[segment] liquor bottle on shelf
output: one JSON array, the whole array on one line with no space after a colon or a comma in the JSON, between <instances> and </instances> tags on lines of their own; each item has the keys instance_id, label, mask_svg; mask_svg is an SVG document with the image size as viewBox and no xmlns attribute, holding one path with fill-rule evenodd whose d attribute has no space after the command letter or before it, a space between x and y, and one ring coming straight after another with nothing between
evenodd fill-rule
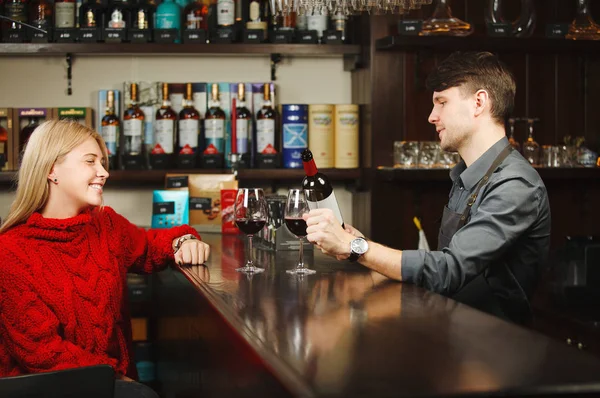
<instances>
[{"instance_id":1,"label":"liquor bottle on shelf","mask_svg":"<svg viewBox=\"0 0 600 398\"><path fill-rule=\"evenodd\" d=\"M0 125L0 170L3 170L5 165L8 160L8 132L4 127Z\"/></svg>"},{"instance_id":2,"label":"liquor bottle on shelf","mask_svg":"<svg viewBox=\"0 0 600 398\"><path fill-rule=\"evenodd\" d=\"M316 31L319 41L321 41L323 37L324 33L328 28L328 17L324 11L320 10L315 10L311 15L307 15L307 20L308 30L312 30Z\"/></svg>"},{"instance_id":3,"label":"liquor bottle on shelf","mask_svg":"<svg viewBox=\"0 0 600 398\"><path fill-rule=\"evenodd\" d=\"M306 174L302 182L302 187L305 191L310 209L327 208L332 210L335 216L344 228L344 222L335 194L333 187L328 178L325 174L319 173L311 151L307 149L302 152L303 166Z\"/></svg>"},{"instance_id":4,"label":"liquor bottle on shelf","mask_svg":"<svg viewBox=\"0 0 600 398\"><path fill-rule=\"evenodd\" d=\"M32 26L48 31L48 29L52 27L53 13L53 7L51 3L46 0L33 0L29 5L29 21Z\"/></svg>"},{"instance_id":5,"label":"liquor bottle on shelf","mask_svg":"<svg viewBox=\"0 0 600 398\"><path fill-rule=\"evenodd\" d=\"M236 117L236 136L237 152L243 156L249 153L249 135L251 131L252 121L252 115L250 111L246 106L246 99L245 84L239 82L237 92Z\"/></svg>"},{"instance_id":6,"label":"liquor bottle on shelf","mask_svg":"<svg viewBox=\"0 0 600 398\"><path fill-rule=\"evenodd\" d=\"M89 0L81 5L79 12L79 28L97 28L105 26L105 15L106 9L101 0Z\"/></svg>"},{"instance_id":7,"label":"liquor bottle on shelf","mask_svg":"<svg viewBox=\"0 0 600 398\"><path fill-rule=\"evenodd\" d=\"M118 145L120 138L120 119L115 115L114 96L114 91L111 90L107 92L107 103L105 115L102 119L101 124L102 126L101 133L107 147L109 158L109 168L114 169L117 167Z\"/></svg>"},{"instance_id":8,"label":"liquor bottle on shelf","mask_svg":"<svg viewBox=\"0 0 600 398\"><path fill-rule=\"evenodd\" d=\"M138 105L138 87L137 83L132 83L130 87L130 95L131 99L128 108L125 110L123 120L123 133L122 138L123 142L121 146L123 156L121 162L121 168L130 169L142 169L144 166L144 157L145 153L144 146L144 123L145 115Z\"/></svg>"},{"instance_id":9,"label":"liquor bottle on shelf","mask_svg":"<svg viewBox=\"0 0 600 398\"><path fill-rule=\"evenodd\" d=\"M527 140L523 143L522 148L522 153L525 158L533 165L539 165L540 161L540 148L539 144L535 141L534 136L534 122L539 119L527 118L528 131L528 135Z\"/></svg>"},{"instance_id":10,"label":"liquor bottle on shelf","mask_svg":"<svg viewBox=\"0 0 600 398\"><path fill-rule=\"evenodd\" d=\"M209 5L207 0L196 0L189 3L185 8L183 13L184 25L184 29L191 30L208 30L208 21Z\"/></svg>"},{"instance_id":11,"label":"liquor bottle on shelf","mask_svg":"<svg viewBox=\"0 0 600 398\"><path fill-rule=\"evenodd\" d=\"M27 22L27 0L8 0L4 2L4 15L16 21L23 22ZM15 22L3 20L2 23L3 30L13 31L26 29L24 26Z\"/></svg>"},{"instance_id":12,"label":"liquor bottle on shelf","mask_svg":"<svg viewBox=\"0 0 600 398\"><path fill-rule=\"evenodd\" d=\"M276 125L277 125L277 114L271 101L271 83L266 83L263 87L263 104L261 109L257 112L256 119L256 145L258 168L268 168L279 167L279 160Z\"/></svg>"},{"instance_id":13,"label":"liquor bottle on shelf","mask_svg":"<svg viewBox=\"0 0 600 398\"><path fill-rule=\"evenodd\" d=\"M162 102L161 106L157 111L155 115L154 130L154 145L150 154L150 163L153 169L168 169L171 165L174 151L175 139L175 131L177 120L177 115L172 108L169 98L169 87L167 83L162 83Z\"/></svg>"},{"instance_id":14,"label":"liquor bottle on shelf","mask_svg":"<svg viewBox=\"0 0 600 398\"><path fill-rule=\"evenodd\" d=\"M226 119L225 111L220 107L219 86L216 82L211 85L211 96L209 102L209 108L206 113L204 122L205 126L206 149L204 151L204 166L208 168L223 168L225 143L224 143Z\"/></svg>"},{"instance_id":15,"label":"liquor bottle on shelf","mask_svg":"<svg viewBox=\"0 0 600 398\"><path fill-rule=\"evenodd\" d=\"M29 117L28 124L22 128L21 132L20 133L20 139L19 152L21 153L25 146L29 138L33 132L39 125L39 118L37 117Z\"/></svg>"},{"instance_id":16,"label":"liquor bottle on shelf","mask_svg":"<svg viewBox=\"0 0 600 398\"><path fill-rule=\"evenodd\" d=\"M141 30L148 30L153 31L155 24L155 18L157 6L155 0L138 0L136 4L132 7L131 18L131 28Z\"/></svg>"},{"instance_id":17,"label":"liquor bottle on shelf","mask_svg":"<svg viewBox=\"0 0 600 398\"><path fill-rule=\"evenodd\" d=\"M111 0L107 9L106 20L106 28L120 29L129 28L131 24L131 10L129 4L126 0Z\"/></svg>"},{"instance_id":18,"label":"liquor bottle on shelf","mask_svg":"<svg viewBox=\"0 0 600 398\"><path fill-rule=\"evenodd\" d=\"M157 7L156 16L156 29L173 29L177 30L177 38L174 42L179 43L180 41L181 19L181 7L177 3L172 0L165 0Z\"/></svg>"},{"instance_id":19,"label":"liquor bottle on shelf","mask_svg":"<svg viewBox=\"0 0 600 398\"><path fill-rule=\"evenodd\" d=\"M515 125L516 119L514 118L509 118L509 135L508 140L510 144L516 151L521 152L521 147L514 137L515 129Z\"/></svg>"},{"instance_id":20,"label":"liquor bottle on shelf","mask_svg":"<svg viewBox=\"0 0 600 398\"><path fill-rule=\"evenodd\" d=\"M183 109L180 111L179 116L177 140L177 163L180 168L192 168L196 167L196 163L200 141L200 129L201 117L199 112L194 108L192 88L192 83L187 83Z\"/></svg>"},{"instance_id":21,"label":"liquor bottle on shelf","mask_svg":"<svg viewBox=\"0 0 600 398\"><path fill-rule=\"evenodd\" d=\"M246 24L246 29L251 30L263 30L265 33L265 39L267 38L268 28L268 2L264 0L251 0L249 6L249 13L248 20Z\"/></svg>"},{"instance_id":22,"label":"liquor bottle on shelf","mask_svg":"<svg viewBox=\"0 0 600 398\"><path fill-rule=\"evenodd\" d=\"M342 42L347 42L348 37L347 36L347 17L344 13L341 7L338 7L332 15L331 18L331 30L341 32L341 38Z\"/></svg>"},{"instance_id":23,"label":"liquor bottle on shelf","mask_svg":"<svg viewBox=\"0 0 600 398\"><path fill-rule=\"evenodd\" d=\"M76 5L75 0L56 0L54 4L55 28L64 29L73 28L75 27Z\"/></svg>"}]
</instances>

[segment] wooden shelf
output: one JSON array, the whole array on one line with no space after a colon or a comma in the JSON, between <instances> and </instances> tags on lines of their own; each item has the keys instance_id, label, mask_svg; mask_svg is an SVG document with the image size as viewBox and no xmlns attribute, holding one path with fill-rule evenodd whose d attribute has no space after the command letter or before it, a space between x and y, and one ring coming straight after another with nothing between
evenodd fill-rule
<instances>
[{"instance_id":1,"label":"wooden shelf","mask_svg":"<svg viewBox=\"0 0 600 398\"><path fill-rule=\"evenodd\" d=\"M491 51L514 52L541 53L600 53L600 41L580 41L561 39L554 39L542 37L522 38L502 38L483 36L457 37L445 36L430 36L426 37L416 36L404 36L397 35L381 38L376 41L376 51L410 51L429 50L437 52L466 51L481 51L486 50Z\"/></svg>"},{"instance_id":2,"label":"wooden shelf","mask_svg":"<svg viewBox=\"0 0 600 398\"><path fill-rule=\"evenodd\" d=\"M40 56L73 54L82 55L98 55L125 56L138 55L143 56L167 54L197 56L201 55L262 56L272 54L290 55L300 57L358 55L361 47L357 45L299 44L246 44L242 43L228 44L172 44L144 43L140 44L132 43L49 43L45 44L33 43L0 43L0 56L15 56L19 55Z\"/></svg>"},{"instance_id":3,"label":"wooden shelf","mask_svg":"<svg viewBox=\"0 0 600 398\"><path fill-rule=\"evenodd\" d=\"M173 169L175 170L142 170L138 171L128 170L115 170L109 171L110 176L107 182L107 187L118 186L135 186L150 185L159 187L164 185L165 177L167 173L191 174L229 174L230 170L211 170L207 169L181 170ZM303 169L241 169L238 174L239 181L257 180L268 181L296 181L300 183L305 174ZM361 169L321 169L320 172L326 174L331 181L344 181L346 182L358 180L361 176ZM5 185L12 185L14 181L16 172L0 172L0 184Z\"/></svg>"},{"instance_id":4,"label":"wooden shelf","mask_svg":"<svg viewBox=\"0 0 600 398\"><path fill-rule=\"evenodd\" d=\"M378 168L375 172L376 180L389 182L396 181L445 181L450 182L449 169L404 169L388 167ZM595 167L591 168L578 167L576 168L536 168L536 169L544 181L553 180L580 180L593 179L598 180L600 177L600 168Z\"/></svg>"}]
</instances>

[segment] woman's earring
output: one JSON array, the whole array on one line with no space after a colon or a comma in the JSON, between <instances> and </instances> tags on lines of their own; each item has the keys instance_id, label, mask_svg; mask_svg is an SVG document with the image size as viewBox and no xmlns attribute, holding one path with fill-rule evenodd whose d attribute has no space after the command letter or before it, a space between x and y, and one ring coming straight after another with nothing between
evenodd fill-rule
<instances>
[{"instance_id":1,"label":"woman's earring","mask_svg":"<svg viewBox=\"0 0 600 398\"><path fill-rule=\"evenodd\" d=\"M57 181L57 177L56 179L55 177L53 181L56 183L57 183L58 179Z\"/></svg>"}]
</instances>

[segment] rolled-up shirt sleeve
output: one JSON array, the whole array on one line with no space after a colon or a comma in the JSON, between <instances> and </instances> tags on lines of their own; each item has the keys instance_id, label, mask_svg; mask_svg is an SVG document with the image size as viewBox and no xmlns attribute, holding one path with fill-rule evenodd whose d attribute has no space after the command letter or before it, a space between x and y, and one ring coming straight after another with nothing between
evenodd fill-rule
<instances>
[{"instance_id":1,"label":"rolled-up shirt sleeve","mask_svg":"<svg viewBox=\"0 0 600 398\"><path fill-rule=\"evenodd\" d=\"M489 266L494 261L501 257L506 251L538 218L542 196L541 188L518 176L512 176L498 181L484 190L478 207L471 215L470 221L453 235L448 247L440 251L406 250L402 252L401 272L403 281L416 284L438 293L449 295L456 292Z\"/></svg>"}]
</instances>

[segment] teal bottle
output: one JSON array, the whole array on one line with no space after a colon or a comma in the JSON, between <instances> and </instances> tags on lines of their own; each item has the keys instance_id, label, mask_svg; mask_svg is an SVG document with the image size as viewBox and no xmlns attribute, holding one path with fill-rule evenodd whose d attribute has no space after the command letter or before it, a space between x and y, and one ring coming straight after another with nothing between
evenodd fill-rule
<instances>
[{"instance_id":1,"label":"teal bottle","mask_svg":"<svg viewBox=\"0 0 600 398\"><path fill-rule=\"evenodd\" d=\"M173 0L165 0L157 7L156 16L156 29L177 29L178 34L177 35L176 43L180 43L181 21L181 7Z\"/></svg>"}]
</instances>

